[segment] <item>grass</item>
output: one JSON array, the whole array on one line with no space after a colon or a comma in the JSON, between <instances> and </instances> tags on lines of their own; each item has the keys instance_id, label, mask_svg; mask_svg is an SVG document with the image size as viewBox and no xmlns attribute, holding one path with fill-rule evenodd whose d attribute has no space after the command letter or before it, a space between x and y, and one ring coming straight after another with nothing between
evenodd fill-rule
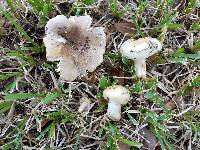
<instances>
[{"instance_id":1,"label":"grass","mask_svg":"<svg viewBox=\"0 0 200 150\"><path fill-rule=\"evenodd\" d=\"M200 148L200 82L200 40L199 36L200 22L196 0L191 0L185 3L178 3L174 0L136 1L131 2L125 1L111 0L107 2L103 2L96 0L79 0L73 3L65 2L54 2L50 0L28 0L24 2L17 0L7 0L2 2L0 9L0 111L0 148L4 150L13 149L42 149L46 150L63 149L89 149L109 150L126 149L146 149L179 150L191 149L196 150ZM90 14L97 26L105 26L108 38L104 62L93 73L89 73L86 78L79 78L73 82L60 82L58 73L54 70L57 68L56 63L47 62L45 56L45 48L42 41L44 34L44 26L49 19L59 14L63 14L67 16L76 15L84 15L85 13ZM147 80L142 80L137 78L134 71L133 62L121 56L118 50L118 45L128 38L138 39L147 36L158 38L163 42L163 48L160 53L151 57L147 61ZM122 119L118 122L113 122L106 117L107 102L103 97L102 93L105 88L115 84L119 84L128 88L132 97L131 101L126 105L122 107ZM84 96L91 98L92 104L90 111L85 114L78 113L79 99ZM128 23L132 23L135 29L133 33L115 30L114 25L118 23ZM188 39L192 39L192 48L188 43Z\"/></svg>"}]
</instances>

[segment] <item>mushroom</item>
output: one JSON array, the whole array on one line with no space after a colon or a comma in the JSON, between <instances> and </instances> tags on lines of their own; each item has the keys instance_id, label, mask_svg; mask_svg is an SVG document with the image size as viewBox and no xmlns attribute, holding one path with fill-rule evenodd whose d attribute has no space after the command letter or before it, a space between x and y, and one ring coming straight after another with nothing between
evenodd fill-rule
<instances>
[{"instance_id":1,"label":"mushroom","mask_svg":"<svg viewBox=\"0 0 200 150\"><path fill-rule=\"evenodd\" d=\"M146 65L145 60L150 56L156 53L162 49L162 45L157 39L149 37L145 37L147 38L141 38L137 40L130 39L126 41L121 45L120 50L122 55L130 59L134 60L135 66L135 70L137 77L146 79Z\"/></svg>"},{"instance_id":2,"label":"mushroom","mask_svg":"<svg viewBox=\"0 0 200 150\"><path fill-rule=\"evenodd\" d=\"M71 81L75 80L78 76L85 75L87 71L91 72L95 70L97 66L103 62L103 55L105 51L106 40L106 36L104 32L104 28L100 27L90 28L91 22L92 24L92 19L89 15L76 17L77 16L72 16L69 18L67 18L63 15L58 15L48 21L45 27L45 36L43 39L44 44L46 48L46 57L48 61L59 61L58 67L60 72L60 78L64 80Z\"/></svg>"},{"instance_id":3,"label":"mushroom","mask_svg":"<svg viewBox=\"0 0 200 150\"><path fill-rule=\"evenodd\" d=\"M108 118L109 118L114 121L119 121L121 118L121 105L123 105L127 104L127 103L130 99L130 95L127 89L124 87L120 85L115 85L111 86L107 88L103 91L103 96L105 99L109 99L108 107L107 112L107 114Z\"/></svg>"},{"instance_id":4,"label":"mushroom","mask_svg":"<svg viewBox=\"0 0 200 150\"><path fill-rule=\"evenodd\" d=\"M85 111L88 111L90 106L91 100L86 97L82 97L80 100L80 105L78 111L79 112L81 113Z\"/></svg>"}]
</instances>

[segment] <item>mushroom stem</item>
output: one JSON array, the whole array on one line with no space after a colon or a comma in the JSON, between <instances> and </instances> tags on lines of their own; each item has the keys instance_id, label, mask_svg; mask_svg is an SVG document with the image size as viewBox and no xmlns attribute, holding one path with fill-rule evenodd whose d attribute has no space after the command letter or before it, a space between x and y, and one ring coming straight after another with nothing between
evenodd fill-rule
<instances>
[{"instance_id":1,"label":"mushroom stem","mask_svg":"<svg viewBox=\"0 0 200 150\"><path fill-rule=\"evenodd\" d=\"M121 104L114 101L110 100L108 104L107 115L108 117L114 121L117 121L121 119Z\"/></svg>"},{"instance_id":2,"label":"mushroom stem","mask_svg":"<svg viewBox=\"0 0 200 150\"><path fill-rule=\"evenodd\" d=\"M62 60L60 60L58 71L60 71L60 78L64 80L72 81L76 79L76 78L79 74L78 70L76 66L72 56L68 55L70 56L66 56L66 57L64 56ZM67 66L67 70L66 68Z\"/></svg>"},{"instance_id":3,"label":"mushroom stem","mask_svg":"<svg viewBox=\"0 0 200 150\"><path fill-rule=\"evenodd\" d=\"M146 65L145 58L141 58L139 59L135 59L134 63L135 61L135 69L136 75L137 77L145 79L146 77Z\"/></svg>"}]
</instances>

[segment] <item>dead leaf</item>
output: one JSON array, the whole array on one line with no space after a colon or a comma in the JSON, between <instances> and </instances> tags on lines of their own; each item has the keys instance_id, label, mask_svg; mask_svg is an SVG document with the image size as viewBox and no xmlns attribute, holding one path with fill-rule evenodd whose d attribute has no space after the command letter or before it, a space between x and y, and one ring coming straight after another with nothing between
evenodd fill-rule
<instances>
[{"instance_id":1,"label":"dead leaf","mask_svg":"<svg viewBox=\"0 0 200 150\"><path fill-rule=\"evenodd\" d=\"M132 34L136 31L134 26L133 23L127 22L125 23L117 23L116 22L115 27L118 32L124 33L123 34L127 33Z\"/></svg>"},{"instance_id":2,"label":"dead leaf","mask_svg":"<svg viewBox=\"0 0 200 150\"><path fill-rule=\"evenodd\" d=\"M112 33L116 31L115 26L116 25L112 24L108 26L105 28L106 35L108 33Z\"/></svg>"},{"instance_id":3,"label":"dead leaf","mask_svg":"<svg viewBox=\"0 0 200 150\"><path fill-rule=\"evenodd\" d=\"M112 69L110 74L113 76L120 77L118 78L115 79L118 81L118 84L123 85L124 85L124 78L119 78L122 77L124 77L124 73L121 69L117 68L114 68Z\"/></svg>"},{"instance_id":4,"label":"dead leaf","mask_svg":"<svg viewBox=\"0 0 200 150\"><path fill-rule=\"evenodd\" d=\"M115 33L115 29L114 25L109 25L111 26L106 27L104 31L105 31L106 35L106 43L108 46L112 37L111 36L114 31Z\"/></svg>"},{"instance_id":5,"label":"dead leaf","mask_svg":"<svg viewBox=\"0 0 200 150\"><path fill-rule=\"evenodd\" d=\"M41 132L42 131L42 127L43 127L50 121L48 119L44 119L38 122L37 123L37 131Z\"/></svg>"},{"instance_id":6,"label":"dead leaf","mask_svg":"<svg viewBox=\"0 0 200 150\"><path fill-rule=\"evenodd\" d=\"M131 147L128 145L121 142L118 142L119 150L130 150Z\"/></svg>"},{"instance_id":7,"label":"dead leaf","mask_svg":"<svg viewBox=\"0 0 200 150\"><path fill-rule=\"evenodd\" d=\"M162 150L160 145L157 145L155 149L156 150Z\"/></svg>"},{"instance_id":8,"label":"dead leaf","mask_svg":"<svg viewBox=\"0 0 200 150\"><path fill-rule=\"evenodd\" d=\"M5 143L3 139L0 139L0 145L4 145Z\"/></svg>"},{"instance_id":9,"label":"dead leaf","mask_svg":"<svg viewBox=\"0 0 200 150\"><path fill-rule=\"evenodd\" d=\"M144 127L144 129L143 127L140 131L139 129L139 134L143 136L145 140L144 142L144 146L147 148L149 149L147 150L154 150L157 144L157 140L155 136L151 131Z\"/></svg>"},{"instance_id":10,"label":"dead leaf","mask_svg":"<svg viewBox=\"0 0 200 150\"><path fill-rule=\"evenodd\" d=\"M171 109L177 108L176 107L176 105L174 101L169 101L165 104L166 108Z\"/></svg>"}]
</instances>

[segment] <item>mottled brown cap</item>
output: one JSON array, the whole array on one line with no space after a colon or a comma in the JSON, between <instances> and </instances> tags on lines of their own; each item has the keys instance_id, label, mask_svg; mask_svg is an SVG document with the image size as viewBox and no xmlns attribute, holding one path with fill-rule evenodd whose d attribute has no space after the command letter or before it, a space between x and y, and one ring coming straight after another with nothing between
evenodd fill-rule
<instances>
[{"instance_id":1,"label":"mottled brown cap","mask_svg":"<svg viewBox=\"0 0 200 150\"><path fill-rule=\"evenodd\" d=\"M59 65L59 69L61 76L61 78L68 81L72 81L79 76L84 75L88 72L87 71L91 72L95 70L97 66L103 62L103 55L105 51L106 41L106 36L104 32L104 28L100 27L90 28L91 22L92 24L92 19L89 15L77 17L72 15L69 19L62 15L58 15L47 22L45 29L46 34L43 40L46 48L46 54L47 60L52 61L60 61Z\"/></svg>"}]
</instances>

